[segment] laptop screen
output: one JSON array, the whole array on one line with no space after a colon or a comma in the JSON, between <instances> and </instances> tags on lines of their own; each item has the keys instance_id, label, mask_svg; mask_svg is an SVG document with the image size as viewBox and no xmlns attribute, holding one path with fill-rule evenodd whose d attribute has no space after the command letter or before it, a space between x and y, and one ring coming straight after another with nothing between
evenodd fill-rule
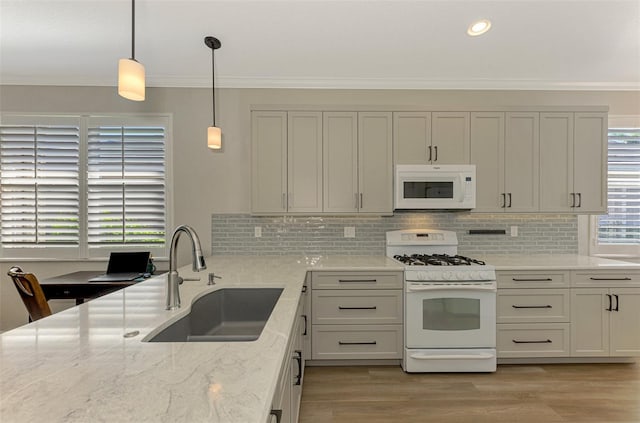
<instances>
[{"instance_id":1,"label":"laptop screen","mask_svg":"<svg viewBox=\"0 0 640 423\"><path fill-rule=\"evenodd\" d=\"M142 273L146 272L148 262L150 254L150 252L111 252L107 270L107 274L118 273L126 273L133 272Z\"/></svg>"}]
</instances>

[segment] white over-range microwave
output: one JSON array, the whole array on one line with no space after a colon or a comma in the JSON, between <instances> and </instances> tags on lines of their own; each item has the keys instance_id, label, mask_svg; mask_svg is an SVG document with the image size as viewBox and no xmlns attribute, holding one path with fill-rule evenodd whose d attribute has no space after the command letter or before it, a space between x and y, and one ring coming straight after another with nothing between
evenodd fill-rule
<instances>
[{"instance_id":1,"label":"white over-range microwave","mask_svg":"<svg viewBox=\"0 0 640 423\"><path fill-rule=\"evenodd\" d=\"M476 165L396 165L395 174L395 190L394 209L474 209L476 204Z\"/></svg>"}]
</instances>

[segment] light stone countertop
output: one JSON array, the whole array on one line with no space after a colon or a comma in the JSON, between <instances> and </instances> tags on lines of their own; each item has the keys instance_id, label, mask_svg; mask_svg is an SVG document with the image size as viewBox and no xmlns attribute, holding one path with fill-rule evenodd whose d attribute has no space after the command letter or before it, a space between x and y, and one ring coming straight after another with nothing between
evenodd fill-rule
<instances>
[{"instance_id":1,"label":"light stone countertop","mask_svg":"<svg viewBox=\"0 0 640 423\"><path fill-rule=\"evenodd\" d=\"M484 261L488 264L495 266L497 270L511 270L515 271L522 270L611 270L636 270L640 269L640 264L636 263L591 256L568 254L536 254L492 255L488 254L475 257Z\"/></svg>"},{"instance_id":2,"label":"light stone countertop","mask_svg":"<svg viewBox=\"0 0 640 423\"><path fill-rule=\"evenodd\" d=\"M316 257L266 256L213 256L206 259L208 269L200 273L191 272L191 265L179 269L182 277L200 277L202 281L185 281L180 288L182 309L165 311L166 276L159 276L2 334L0 338L0 421L14 423L46 420L52 422L224 422L259 423L267 421L277 380L280 372L307 270L402 270L402 266L383 256L338 256ZM156 328L163 326L187 313L193 299L210 290L228 287L257 287L284 287L281 296L259 339L251 342L199 343L149 343L140 341ZM206 285L208 271L222 277L213 288ZM124 333L139 331L136 337L124 338Z\"/></svg>"}]
</instances>

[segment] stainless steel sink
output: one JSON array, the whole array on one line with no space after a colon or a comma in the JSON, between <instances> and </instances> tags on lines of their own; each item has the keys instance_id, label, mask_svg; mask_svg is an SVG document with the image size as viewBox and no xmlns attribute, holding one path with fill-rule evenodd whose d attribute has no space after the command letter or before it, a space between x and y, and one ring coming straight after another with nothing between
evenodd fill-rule
<instances>
[{"instance_id":1,"label":"stainless steel sink","mask_svg":"<svg viewBox=\"0 0 640 423\"><path fill-rule=\"evenodd\" d=\"M190 312L158 333L145 340L147 342L227 342L250 341L258 339L282 292L283 288L224 288L207 294L197 299L192 303Z\"/></svg>"}]
</instances>

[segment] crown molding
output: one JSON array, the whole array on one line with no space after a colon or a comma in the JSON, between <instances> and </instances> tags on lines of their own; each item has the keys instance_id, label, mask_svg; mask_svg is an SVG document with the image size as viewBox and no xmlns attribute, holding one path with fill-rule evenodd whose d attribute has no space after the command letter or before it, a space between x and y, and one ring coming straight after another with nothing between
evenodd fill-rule
<instances>
[{"instance_id":1,"label":"crown molding","mask_svg":"<svg viewBox=\"0 0 640 423\"><path fill-rule=\"evenodd\" d=\"M304 78L240 77L218 77L216 83L217 88L284 89L376 89L399 90L529 90L572 91L640 91L640 81L619 82L603 81L558 81L513 79L505 80L475 79L471 80L437 79L381 78ZM46 78L17 75L0 76L1 85L66 86L117 86L112 79L99 78L55 77L50 76ZM147 76L147 87L184 88L211 88L210 79L195 77Z\"/></svg>"}]
</instances>

